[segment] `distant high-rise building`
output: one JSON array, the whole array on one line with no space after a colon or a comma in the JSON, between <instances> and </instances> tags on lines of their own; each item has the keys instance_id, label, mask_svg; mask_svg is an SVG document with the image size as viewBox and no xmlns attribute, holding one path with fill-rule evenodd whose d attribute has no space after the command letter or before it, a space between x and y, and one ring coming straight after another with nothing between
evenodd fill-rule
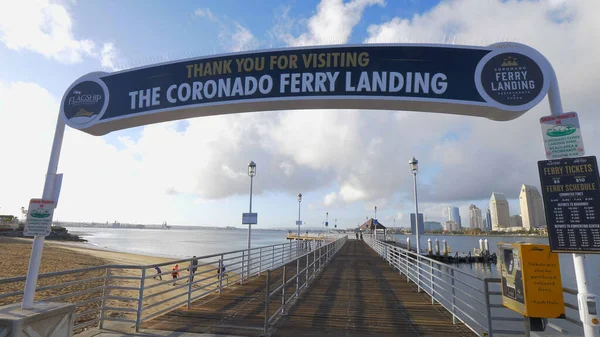
<instances>
[{"instance_id":1,"label":"distant high-rise building","mask_svg":"<svg viewBox=\"0 0 600 337\"><path fill-rule=\"evenodd\" d=\"M454 221L450 221L450 220L445 222L445 230L448 231L456 231L460 230L460 225Z\"/></svg>"},{"instance_id":2,"label":"distant high-rise building","mask_svg":"<svg viewBox=\"0 0 600 337\"><path fill-rule=\"evenodd\" d=\"M510 226L510 218L509 205L507 200L503 193L493 192L490 201L490 208L492 229L501 228L505 228Z\"/></svg>"},{"instance_id":3,"label":"distant high-rise building","mask_svg":"<svg viewBox=\"0 0 600 337\"><path fill-rule=\"evenodd\" d=\"M460 227L461 225L460 212L458 207L452 206L448 206L448 220L456 222Z\"/></svg>"},{"instance_id":4,"label":"distant high-rise building","mask_svg":"<svg viewBox=\"0 0 600 337\"><path fill-rule=\"evenodd\" d=\"M520 215L514 215L510 217L511 225L509 226L514 227L523 227L523 224L522 219Z\"/></svg>"},{"instance_id":5,"label":"distant high-rise building","mask_svg":"<svg viewBox=\"0 0 600 337\"><path fill-rule=\"evenodd\" d=\"M539 228L546 227L546 221L543 206L543 201L541 196L536 187L523 184L521 190L519 198L520 200L521 216L524 229Z\"/></svg>"},{"instance_id":6,"label":"distant high-rise building","mask_svg":"<svg viewBox=\"0 0 600 337\"><path fill-rule=\"evenodd\" d=\"M424 214L420 213L418 215L418 224L419 234L423 234L424 232L424 224L423 215ZM411 228L411 232L414 236L416 234L417 230L417 228L415 224L415 215L414 213L410 213Z\"/></svg>"},{"instance_id":7,"label":"distant high-rise building","mask_svg":"<svg viewBox=\"0 0 600 337\"><path fill-rule=\"evenodd\" d=\"M442 229L442 225L440 222L432 221L428 221L424 222L424 230L427 231L431 231L440 230Z\"/></svg>"},{"instance_id":8,"label":"distant high-rise building","mask_svg":"<svg viewBox=\"0 0 600 337\"><path fill-rule=\"evenodd\" d=\"M476 206L472 204L469 207L469 224L471 229L473 229L478 228L483 230L484 229L483 225L483 221L481 209L480 209Z\"/></svg>"},{"instance_id":9,"label":"distant high-rise building","mask_svg":"<svg viewBox=\"0 0 600 337\"><path fill-rule=\"evenodd\" d=\"M488 231L492 229L492 227L491 212L489 208L488 208L486 212L486 226L485 230L489 230Z\"/></svg>"}]
</instances>

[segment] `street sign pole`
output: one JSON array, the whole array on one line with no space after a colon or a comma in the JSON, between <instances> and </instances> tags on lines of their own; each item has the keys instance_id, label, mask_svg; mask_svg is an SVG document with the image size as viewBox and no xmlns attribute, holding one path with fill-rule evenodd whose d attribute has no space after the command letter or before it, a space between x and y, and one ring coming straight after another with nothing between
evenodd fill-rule
<instances>
[{"instance_id":1,"label":"street sign pole","mask_svg":"<svg viewBox=\"0 0 600 337\"><path fill-rule=\"evenodd\" d=\"M589 284L586 273L586 255L575 253L572 254L577 284L578 296L578 303L580 318L583 324L585 337L600 337L600 332L598 328L598 324L593 324L591 320L587 319L589 313L588 308L590 304L583 299L592 298L594 299L593 303L594 311L597 306L596 300L597 296L589 292L588 284ZM563 110L557 78L554 70L550 67L549 73L550 77L550 84L548 92L548 98L550 107L551 115L555 116L559 116L563 114Z\"/></svg>"},{"instance_id":2,"label":"street sign pole","mask_svg":"<svg viewBox=\"0 0 600 337\"><path fill-rule=\"evenodd\" d=\"M39 270L44 242L45 237L41 235L36 235L33 240L32 249L25 285L22 306L23 310L32 308ZM65 121L59 116L57 122L50 158L42 196L42 200L48 200L53 198L55 180L63 139L65 128Z\"/></svg>"}]
</instances>

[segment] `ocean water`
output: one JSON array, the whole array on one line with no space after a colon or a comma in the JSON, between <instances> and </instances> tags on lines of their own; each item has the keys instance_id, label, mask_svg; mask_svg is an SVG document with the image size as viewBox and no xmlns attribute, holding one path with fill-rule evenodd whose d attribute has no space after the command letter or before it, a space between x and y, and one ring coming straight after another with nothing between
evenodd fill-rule
<instances>
[{"instance_id":1,"label":"ocean water","mask_svg":"<svg viewBox=\"0 0 600 337\"><path fill-rule=\"evenodd\" d=\"M247 230L243 229L222 230L206 229L199 230L125 229L78 227L68 227L69 232L80 236L87 240L89 245L98 248L116 251L177 259L214 254L244 249L247 247ZM479 239L487 239L491 252L496 252L498 242L516 242L520 241L547 244L549 239L538 237L488 237L466 236L433 236L423 235L421 239L421 249L427 249L427 240L431 239L433 246L437 237L440 242L440 248L443 240L447 241L452 253L456 252L465 253L479 246ZM252 247L256 247L284 243L288 232L284 230L252 230ZM576 288L576 282L572 254L560 254L560 261L563 286L572 288ZM484 277L499 277L499 265L491 264L458 264L459 269ZM600 280L600 255L587 255L587 271L591 280ZM596 294L600 294L600 282L591 282L592 289ZM396 235L396 241L401 242L406 242L407 235ZM416 238L410 235L412 248L416 246Z\"/></svg>"},{"instance_id":2,"label":"ocean water","mask_svg":"<svg viewBox=\"0 0 600 337\"><path fill-rule=\"evenodd\" d=\"M216 230L212 229L192 230L185 230L173 229L169 230L155 229L126 229L79 227L67 227L70 233L77 235L87 240L89 246L114 251L177 259L188 258L194 256L202 256L245 249L247 249L248 231L240 229L236 230ZM274 230L256 230L252 229L251 246L256 247L285 243L288 231Z\"/></svg>"}]
</instances>

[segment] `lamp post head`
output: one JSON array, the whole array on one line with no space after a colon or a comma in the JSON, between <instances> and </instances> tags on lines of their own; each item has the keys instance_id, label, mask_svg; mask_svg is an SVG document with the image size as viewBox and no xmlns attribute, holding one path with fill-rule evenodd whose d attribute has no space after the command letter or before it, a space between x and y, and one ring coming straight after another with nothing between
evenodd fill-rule
<instances>
[{"instance_id":1,"label":"lamp post head","mask_svg":"<svg viewBox=\"0 0 600 337\"><path fill-rule=\"evenodd\" d=\"M250 177L254 177L256 174L256 165L252 160L248 165L248 174Z\"/></svg>"},{"instance_id":2,"label":"lamp post head","mask_svg":"<svg viewBox=\"0 0 600 337\"><path fill-rule=\"evenodd\" d=\"M418 171L418 160L416 158L412 157L409 161L409 165L411 170L413 174L416 174Z\"/></svg>"},{"instance_id":3,"label":"lamp post head","mask_svg":"<svg viewBox=\"0 0 600 337\"><path fill-rule=\"evenodd\" d=\"M302 195L300 192L298 195L298 200L300 203L302 199Z\"/></svg>"}]
</instances>

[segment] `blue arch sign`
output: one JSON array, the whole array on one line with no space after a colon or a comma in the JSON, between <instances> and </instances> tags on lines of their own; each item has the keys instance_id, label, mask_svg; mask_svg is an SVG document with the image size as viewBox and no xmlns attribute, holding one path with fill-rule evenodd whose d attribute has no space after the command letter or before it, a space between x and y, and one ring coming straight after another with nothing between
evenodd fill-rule
<instances>
[{"instance_id":1,"label":"blue arch sign","mask_svg":"<svg viewBox=\"0 0 600 337\"><path fill-rule=\"evenodd\" d=\"M400 45L392 44L295 48L238 53L182 60L112 73L94 72L81 77L69 87L62 100L61 115L67 125L94 135L102 135L116 130L143 125L202 116L257 111L307 109L354 109L422 111L477 116L500 121L517 118L542 100L549 89L549 74L552 70L546 59L536 50L521 44L507 43L485 47L473 47L446 45Z\"/></svg>"}]
</instances>

